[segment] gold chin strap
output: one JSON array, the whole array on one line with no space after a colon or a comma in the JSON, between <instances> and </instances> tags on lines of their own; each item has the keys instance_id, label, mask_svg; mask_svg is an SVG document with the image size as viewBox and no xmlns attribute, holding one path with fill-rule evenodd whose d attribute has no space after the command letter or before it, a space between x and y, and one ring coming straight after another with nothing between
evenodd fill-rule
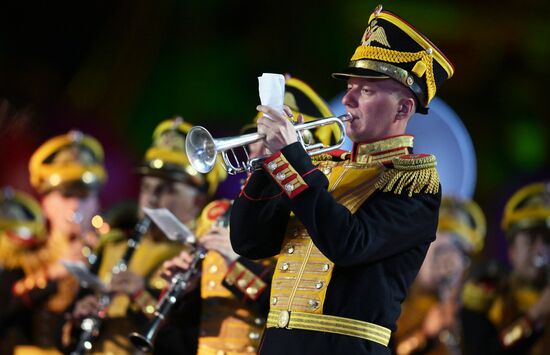
<instances>
[{"instance_id":1,"label":"gold chin strap","mask_svg":"<svg viewBox=\"0 0 550 355\"><path fill-rule=\"evenodd\" d=\"M308 330L333 333L362 338L371 341L387 346L391 337L391 333L390 329L371 323L347 318L329 315L300 312L295 312L276 310L271 309L268 316L267 328L271 328L275 327L279 328Z\"/></svg>"}]
</instances>

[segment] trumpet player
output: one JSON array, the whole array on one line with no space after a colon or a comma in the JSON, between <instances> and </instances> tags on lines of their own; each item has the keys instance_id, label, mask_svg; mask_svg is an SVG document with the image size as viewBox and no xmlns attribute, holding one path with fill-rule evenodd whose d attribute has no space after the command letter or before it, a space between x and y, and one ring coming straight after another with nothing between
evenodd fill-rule
<instances>
[{"instance_id":1,"label":"trumpet player","mask_svg":"<svg viewBox=\"0 0 550 355\"><path fill-rule=\"evenodd\" d=\"M368 27L347 69L332 76L347 81L347 91L342 101L351 117L346 123L346 133L354 143L352 152L335 151L313 162L298 140L296 130L285 114L264 106L257 109L265 115L258 120L258 132L266 137L263 142L269 154L263 162L263 169L253 173L232 207L230 236L234 251L252 260L279 255L272 283L269 315L259 354L390 354L388 344L406 294L420 267L430 244L435 238L440 197L440 187L433 154L411 154L413 137L404 134L408 121L415 112L425 113L432 98L443 81L453 75L453 67L438 48L408 23L378 6L370 17Z\"/></svg>"},{"instance_id":2,"label":"trumpet player","mask_svg":"<svg viewBox=\"0 0 550 355\"><path fill-rule=\"evenodd\" d=\"M102 307L96 295L86 295L77 302L72 313L71 322L65 327L73 332L73 345L78 339L78 325L82 319L102 313L106 313L97 338L93 341L90 353L97 354L132 354L137 351L129 341L128 334L143 329L153 315L159 294L166 287L166 283L157 272L164 261L173 257L181 251L183 246L165 238L160 230L152 226L141 239L124 272L112 273L113 268L127 248L127 235L117 229L103 236L97 251L99 261L98 276L108 285L112 300L106 309ZM153 132L153 144L147 151L138 172L141 176L141 187L139 197L139 211L145 208L167 208L181 221L193 229L198 215L225 175L223 170L206 175L199 174L188 164L184 149L185 134L192 126L179 117L161 122ZM167 348L159 347L159 353L186 353L185 347L195 339L198 326L197 321L192 321L188 335L171 337L164 342ZM144 217L140 211L139 218Z\"/></svg>"},{"instance_id":3,"label":"trumpet player","mask_svg":"<svg viewBox=\"0 0 550 355\"><path fill-rule=\"evenodd\" d=\"M470 277L463 290L463 299L462 322L465 354L547 354L550 350L550 337L547 329L550 323L550 267L549 263L550 251L550 181L528 184L515 192L508 201L505 207L501 226L505 233L508 244L508 255L512 270L505 272L494 267L484 267Z\"/></svg>"}]
</instances>

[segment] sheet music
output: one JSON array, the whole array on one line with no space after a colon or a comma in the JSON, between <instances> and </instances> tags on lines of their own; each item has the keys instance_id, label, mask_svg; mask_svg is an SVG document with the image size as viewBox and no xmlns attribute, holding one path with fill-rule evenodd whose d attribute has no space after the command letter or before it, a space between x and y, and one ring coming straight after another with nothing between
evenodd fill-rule
<instances>
[{"instance_id":1,"label":"sheet music","mask_svg":"<svg viewBox=\"0 0 550 355\"><path fill-rule=\"evenodd\" d=\"M80 285L84 288L88 288L94 290L99 293L106 293L107 289L106 285L95 275L90 272L85 263L80 261L76 261L62 260L61 262L64 267L73 275L79 280Z\"/></svg>"},{"instance_id":2,"label":"sheet music","mask_svg":"<svg viewBox=\"0 0 550 355\"><path fill-rule=\"evenodd\" d=\"M144 213L151 219L166 236L170 240L188 244L194 244L196 240L195 236L187 226L181 222L166 208L157 209L143 208Z\"/></svg>"},{"instance_id":3,"label":"sheet music","mask_svg":"<svg viewBox=\"0 0 550 355\"><path fill-rule=\"evenodd\" d=\"M282 113L283 111L285 88L285 79L283 75L279 74L263 73L261 77L258 77L259 85L259 93L261 104L268 106Z\"/></svg>"}]
</instances>

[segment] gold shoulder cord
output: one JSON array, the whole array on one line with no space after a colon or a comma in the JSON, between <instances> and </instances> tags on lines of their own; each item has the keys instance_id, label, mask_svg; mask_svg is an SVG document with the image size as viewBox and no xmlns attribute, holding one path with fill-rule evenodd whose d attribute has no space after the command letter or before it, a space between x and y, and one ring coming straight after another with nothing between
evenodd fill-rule
<instances>
[{"instance_id":1,"label":"gold shoulder cord","mask_svg":"<svg viewBox=\"0 0 550 355\"><path fill-rule=\"evenodd\" d=\"M435 156L428 154L420 155L409 155L393 159L394 168L387 170L376 184L375 187L385 192L393 191L396 194L401 194L405 188L408 192L408 196L412 197L413 193L420 193L423 189L425 193L435 194L439 192L439 176L436 169L436 161Z\"/></svg>"}]
</instances>

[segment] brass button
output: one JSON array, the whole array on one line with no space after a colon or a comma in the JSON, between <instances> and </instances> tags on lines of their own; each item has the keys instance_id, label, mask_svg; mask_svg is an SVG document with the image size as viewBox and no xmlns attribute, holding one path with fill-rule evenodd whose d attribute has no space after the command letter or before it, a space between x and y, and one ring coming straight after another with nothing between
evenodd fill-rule
<instances>
[{"instance_id":1,"label":"brass button","mask_svg":"<svg viewBox=\"0 0 550 355\"><path fill-rule=\"evenodd\" d=\"M259 318L255 318L254 321L255 324L260 326L264 324L265 322L265 320L261 318L257 317Z\"/></svg>"},{"instance_id":2,"label":"brass button","mask_svg":"<svg viewBox=\"0 0 550 355\"><path fill-rule=\"evenodd\" d=\"M240 279L237 281L237 285L241 288L243 288L247 286L248 282L248 281L244 279Z\"/></svg>"},{"instance_id":3,"label":"brass button","mask_svg":"<svg viewBox=\"0 0 550 355\"><path fill-rule=\"evenodd\" d=\"M288 270L290 266L289 263L285 262L283 264L282 262L281 269L282 271L286 271Z\"/></svg>"},{"instance_id":4,"label":"brass button","mask_svg":"<svg viewBox=\"0 0 550 355\"><path fill-rule=\"evenodd\" d=\"M277 167L277 163L273 161L269 163L268 164L267 166L270 171L274 171Z\"/></svg>"},{"instance_id":5,"label":"brass button","mask_svg":"<svg viewBox=\"0 0 550 355\"><path fill-rule=\"evenodd\" d=\"M286 178L286 174L284 172L280 172L276 174L276 179L280 181L284 180Z\"/></svg>"},{"instance_id":6,"label":"brass button","mask_svg":"<svg viewBox=\"0 0 550 355\"><path fill-rule=\"evenodd\" d=\"M257 332L254 331L249 333L249 339L254 340L255 340L259 339L260 335L258 332Z\"/></svg>"},{"instance_id":7,"label":"brass button","mask_svg":"<svg viewBox=\"0 0 550 355\"><path fill-rule=\"evenodd\" d=\"M294 189L294 185L291 183L287 183L284 187L287 192L292 192Z\"/></svg>"},{"instance_id":8,"label":"brass button","mask_svg":"<svg viewBox=\"0 0 550 355\"><path fill-rule=\"evenodd\" d=\"M218 350L216 353L216 355L225 355L226 354L225 351L221 350Z\"/></svg>"},{"instance_id":9,"label":"brass button","mask_svg":"<svg viewBox=\"0 0 550 355\"><path fill-rule=\"evenodd\" d=\"M252 353L256 353L257 351L257 349L253 346L250 345L246 347L246 352Z\"/></svg>"},{"instance_id":10,"label":"brass button","mask_svg":"<svg viewBox=\"0 0 550 355\"><path fill-rule=\"evenodd\" d=\"M293 254L294 253L294 249L295 250L293 245L289 245L287 249L287 253L289 254Z\"/></svg>"},{"instance_id":11,"label":"brass button","mask_svg":"<svg viewBox=\"0 0 550 355\"><path fill-rule=\"evenodd\" d=\"M326 272L330 269L330 265L328 264L323 264L322 269L322 271Z\"/></svg>"},{"instance_id":12,"label":"brass button","mask_svg":"<svg viewBox=\"0 0 550 355\"><path fill-rule=\"evenodd\" d=\"M317 289L321 289L323 286L323 282L321 281L319 281L315 283L315 288Z\"/></svg>"},{"instance_id":13,"label":"brass button","mask_svg":"<svg viewBox=\"0 0 550 355\"><path fill-rule=\"evenodd\" d=\"M310 300L309 299L308 304L311 309L317 309L319 306L319 301L315 300Z\"/></svg>"},{"instance_id":14,"label":"brass button","mask_svg":"<svg viewBox=\"0 0 550 355\"><path fill-rule=\"evenodd\" d=\"M216 273L218 271L218 267L217 265L213 265L209 268L209 272L212 273Z\"/></svg>"},{"instance_id":15,"label":"brass button","mask_svg":"<svg viewBox=\"0 0 550 355\"><path fill-rule=\"evenodd\" d=\"M216 284L217 283L213 280L210 280L207 285L208 285L208 288L211 289L215 288Z\"/></svg>"},{"instance_id":16,"label":"brass button","mask_svg":"<svg viewBox=\"0 0 550 355\"><path fill-rule=\"evenodd\" d=\"M278 298L277 297L273 297L272 300L272 305L276 305L278 301Z\"/></svg>"},{"instance_id":17,"label":"brass button","mask_svg":"<svg viewBox=\"0 0 550 355\"><path fill-rule=\"evenodd\" d=\"M331 172L331 168L327 167L325 167L322 171L325 175L329 175Z\"/></svg>"},{"instance_id":18,"label":"brass button","mask_svg":"<svg viewBox=\"0 0 550 355\"><path fill-rule=\"evenodd\" d=\"M284 328L288 325L290 318L290 312L286 310L284 310L280 312L278 319L278 327L283 328Z\"/></svg>"},{"instance_id":19,"label":"brass button","mask_svg":"<svg viewBox=\"0 0 550 355\"><path fill-rule=\"evenodd\" d=\"M249 287L246 289L246 293L250 295L256 295L258 293L258 289L255 287Z\"/></svg>"}]
</instances>

